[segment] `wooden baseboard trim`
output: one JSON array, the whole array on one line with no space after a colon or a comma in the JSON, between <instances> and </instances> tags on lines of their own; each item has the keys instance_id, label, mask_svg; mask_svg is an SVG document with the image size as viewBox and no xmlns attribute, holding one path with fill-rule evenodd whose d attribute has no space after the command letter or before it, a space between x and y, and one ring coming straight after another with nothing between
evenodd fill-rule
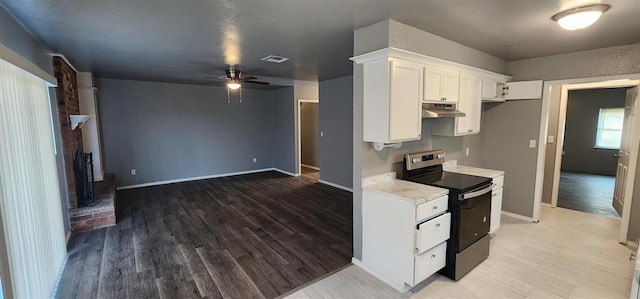
<instances>
[{"instance_id":1,"label":"wooden baseboard trim","mask_svg":"<svg viewBox=\"0 0 640 299\"><path fill-rule=\"evenodd\" d=\"M305 164L301 164L301 166L306 168L313 169L319 171L320 171L320 168L315 166Z\"/></svg>"},{"instance_id":2,"label":"wooden baseboard trim","mask_svg":"<svg viewBox=\"0 0 640 299\"><path fill-rule=\"evenodd\" d=\"M344 190L345 191L352 192L353 194L353 189L348 187L333 183L322 180L319 180L320 183L330 186L340 189Z\"/></svg>"},{"instance_id":3,"label":"wooden baseboard trim","mask_svg":"<svg viewBox=\"0 0 640 299\"><path fill-rule=\"evenodd\" d=\"M533 222L533 218L514 213L503 211L502 210L501 215L502 215L518 219L530 222Z\"/></svg>"}]
</instances>

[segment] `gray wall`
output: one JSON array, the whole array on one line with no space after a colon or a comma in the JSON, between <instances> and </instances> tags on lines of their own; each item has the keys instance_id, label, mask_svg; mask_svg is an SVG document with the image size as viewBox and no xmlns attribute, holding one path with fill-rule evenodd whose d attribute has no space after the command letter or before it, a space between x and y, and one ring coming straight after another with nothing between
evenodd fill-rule
<instances>
[{"instance_id":1,"label":"gray wall","mask_svg":"<svg viewBox=\"0 0 640 299\"><path fill-rule=\"evenodd\" d=\"M595 89L593 90L577 90L569 91L568 97L566 123L565 127L564 152L561 168L564 171L587 173L603 175L616 176L617 160L614 156L618 151L617 149L604 149L594 148L598 123L599 110L602 108L624 108L626 95L626 89Z\"/></svg>"},{"instance_id":2,"label":"gray wall","mask_svg":"<svg viewBox=\"0 0 640 299\"><path fill-rule=\"evenodd\" d=\"M53 75L53 64L48 50L13 18L4 8L0 6L0 43L7 47L33 63L49 74Z\"/></svg>"},{"instance_id":3,"label":"gray wall","mask_svg":"<svg viewBox=\"0 0 640 299\"><path fill-rule=\"evenodd\" d=\"M596 77L640 73L640 42L636 44L598 49L544 57L513 61L508 64L509 73L517 80L528 80L532 79L553 80ZM528 181L531 185L535 184L535 163L531 163L530 159L534 160L538 158L525 157L527 165L533 169L523 169L523 174L519 179ZM533 212L533 199L523 200L521 210L528 210L527 216L531 216ZM513 112L520 114L531 113L530 107L514 107ZM640 208L636 208L631 216L631 223L638 223L640 216ZM527 131L539 129L540 123L539 119L528 124ZM519 124L515 122L506 122L502 125L509 127ZM541 111L541 101L538 105L534 111ZM515 135L518 140L513 141L519 143L525 140ZM499 155L505 154L505 149L495 153ZM501 105L511 105L517 102L508 102ZM635 175L640 177L640 167ZM636 238L629 233L630 238ZM524 205L531 206L528 209Z\"/></svg>"},{"instance_id":4,"label":"gray wall","mask_svg":"<svg viewBox=\"0 0 640 299\"><path fill-rule=\"evenodd\" d=\"M244 89L243 94L243 103L239 103L237 95L232 93L231 104L227 103L227 88L219 87L107 79L99 79L100 95L100 113L103 136L105 171L115 174L119 186L253 170L274 167L272 150L275 107L273 101L280 100L273 97L281 92ZM132 168L136 169L136 176L129 175ZM251 160L257 157L257 164Z\"/></svg>"},{"instance_id":5,"label":"gray wall","mask_svg":"<svg viewBox=\"0 0 640 299\"><path fill-rule=\"evenodd\" d=\"M353 77L350 76L319 82L320 114L320 130L325 134L320 140L320 180L351 188L353 184Z\"/></svg>"},{"instance_id":6,"label":"gray wall","mask_svg":"<svg viewBox=\"0 0 640 299\"><path fill-rule=\"evenodd\" d=\"M295 140L296 136L294 110L295 105L294 90L293 86L273 91L274 95L272 104L275 109L271 117L274 123L272 144L273 154L273 163L274 167L294 174L296 173L296 159Z\"/></svg>"},{"instance_id":7,"label":"gray wall","mask_svg":"<svg viewBox=\"0 0 640 299\"><path fill-rule=\"evenodd\" d=\"M300 105L300 134L301 142L300 140L301 152L301 163L310 166L319 167L318 148L319 144L318 140L320 135L319 130L319 107L318 103L302 102Z\"/></svg>"},{"instance_id":8,"label":"gray wall","mask_svg":"<svg viewBox=\"0 0 640 299\"><path fill-rule=\"evenodd\" d=\"M402 156L407 153L440 148L445 150L447 154L447 160L458 160L461 165L480 166L482 137L477 135L462 137L449 137L431 136L431 126L433 120L423 120L422 133L422 140L404 143L400 149L388 148L378 152L368 143L362 142L362 107L363 99L362 80L363 74L361 65L354 65L353 96L354 117L353 121L354 127L353 145L354 155L353 185L354 191L354 257L361 258L362 246L362 216L361 211L362 203L361 178L390 171L400 172ZM434 57L502 73L506 71L507 63L498 58L479 51L403 24L393 20L386 20L358 30L354 31L354 53L359 54L391 46ZM470 156L465 156L464 152L466 147L470 148ZM384 45L384 39L388 40L388 44Z\"/></svg>"}]
</instances>

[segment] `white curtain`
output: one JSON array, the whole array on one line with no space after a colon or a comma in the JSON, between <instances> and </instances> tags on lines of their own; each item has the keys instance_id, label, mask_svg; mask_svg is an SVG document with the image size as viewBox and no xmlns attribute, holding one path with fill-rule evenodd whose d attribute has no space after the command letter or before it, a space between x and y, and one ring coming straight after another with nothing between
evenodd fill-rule
<instances>
[{"instance_id":1,"label":"white curtain","mask_svg":"<svg viewBox=\"0 0 640 299\"><path fill-rule=\"evenodd\" d=\"M56 282L66 256L66 247L55 158L47 87L45 81L5 61L0 58L0 214L1 220L0 253L1 273L6 295L11 295L15 298L50 298L55 290Z\"/></svg>"}]
</instances>

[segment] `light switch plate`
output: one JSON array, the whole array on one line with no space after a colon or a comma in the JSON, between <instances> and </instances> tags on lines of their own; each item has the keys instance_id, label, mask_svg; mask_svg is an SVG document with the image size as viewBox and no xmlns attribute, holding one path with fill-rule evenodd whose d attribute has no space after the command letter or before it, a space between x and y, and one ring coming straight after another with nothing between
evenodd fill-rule
<instances>
[{"instance_id":1,"label":"light switch plate","mask_svg":"<svg viewBox=\"0 0 640 299\"><path fill-rule=\"evenodd\" d=\"M136 175L136 169L131 169L130 172L131 175L134 176Z\"/></svg>"},{"instance_id":2,"label":"light switch plate","mask_svg":"<svg viewBox=\"0 0 640 299\"><path fill-rule=\"evenodd\" d=\"M547 143L552 144L554 143L555 137L551 135L549 135L547 139Z\"/></svg>"},{"instance_id":3,"label":"light switch plate","mask_svg":"<svg viewBox=\"0 0 640 299\"><path fill-rule=\"evenodd\" d=\"M465 152L466 156L469 156L470 152L470 149L468 148L466 148Z\"/></svg>"},{"instance_id":4,"label":"light switch plate","mask_svg":"<svg viewBox=\"0 0 640 299\"><path fill-rule=\"evenodd\" d=\"M536 148L536 140L530 140L529 143L529 147L532 148Z\"/></svg>"}]
</instances>

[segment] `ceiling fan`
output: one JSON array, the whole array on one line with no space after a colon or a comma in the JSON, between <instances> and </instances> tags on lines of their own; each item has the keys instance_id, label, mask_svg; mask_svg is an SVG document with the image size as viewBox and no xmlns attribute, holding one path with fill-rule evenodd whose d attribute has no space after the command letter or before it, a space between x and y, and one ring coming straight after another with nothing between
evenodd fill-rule
<instances>
[{"instance_id":1,"label":"ceiling fan","mask_svg":"<svg viewBox=\"0 0 640 299\"><path fill-rule=\"evenodd\" d=\"M217 77L209 76L202 76L208 79L223 80L227 81L227 87L234 90L240 88L242 83L256 84L261 85L269 85L269 82L261 81L257 81L258 77L246 75L243 71L231 68L225 70L225 75Z\"/></svg>"}]
</instances>

